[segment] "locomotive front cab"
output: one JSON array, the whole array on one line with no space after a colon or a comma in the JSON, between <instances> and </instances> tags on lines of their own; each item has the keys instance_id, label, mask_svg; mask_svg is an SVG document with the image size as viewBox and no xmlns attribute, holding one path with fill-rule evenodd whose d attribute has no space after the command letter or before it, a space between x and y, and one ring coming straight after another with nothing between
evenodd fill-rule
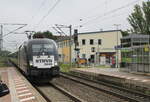
<instances>
[{"instance_id":1,"label":"locomotive front cab","mask_svg":"<svg viewBox=\"0 0 150 102\"><path fill-rule=\"evenodd\" d=\"M29 63L30 69L30 74L32 77L43 78L58 76L59 74L58 58L57 47L53 41L49 42L39 41L41 42L32 43L30 49L31 47L30 51L31 51L29 58L30 57Z\"/></svg>"}]
</instances>

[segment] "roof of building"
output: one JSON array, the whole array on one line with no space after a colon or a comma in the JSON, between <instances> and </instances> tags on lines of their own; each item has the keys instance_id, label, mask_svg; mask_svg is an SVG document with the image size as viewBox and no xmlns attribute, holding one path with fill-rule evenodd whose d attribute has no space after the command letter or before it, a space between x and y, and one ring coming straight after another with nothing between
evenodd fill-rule
<instances>
[{"instance_id":1,"label":"roof of building","mask_svg":"<svg viewBox=\"0 0 150 102\"><path fill-rule=\"evenodd\" d=\"M81 34L89 34L100 33L111 32L115 32L120 31L121 33L121 30L108 30L106 31L98 31L92 32L88 32L78 33Z\"/></svg>"},{"instance_id":2,"label":"roof of building","mask_svg":"<svg viewBox=\"0 0 150 102\"><path fill-rule=\"evenodd\" d=\"M70 36L64 36L60 37L57 41L58 42L66 40L69 40L70 38Z\"/></svg>"},{"instance_id":3,"label":"roof of building","mask_svg":"<svg viewBox=\"0 0 150 102\"><path fill-rule=\"evenodd\" d=\"M124 39L135 38L150 38L150 35L142 34L131 34L127 36L126 36L120 39Z\"/></svg>"}]
</instances>

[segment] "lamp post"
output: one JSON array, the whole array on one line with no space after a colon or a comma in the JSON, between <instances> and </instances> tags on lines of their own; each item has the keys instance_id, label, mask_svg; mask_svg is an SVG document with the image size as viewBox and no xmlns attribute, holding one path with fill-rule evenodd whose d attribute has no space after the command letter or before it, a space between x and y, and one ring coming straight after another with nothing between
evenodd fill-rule
<instances>
[{"instance_id":1,"label":"lamp post","mask_svg":"<svg viewBox=\"0 0 150 102\"><path fill-rule=\"evenodd\" d=\"M118 30L118 29L121 24L114 24L115 27L116 25L117 35L117 42L116 47L117 45L116 50L116 66L118 69L119 65L119 52L118 47L119 43Z\"/></svg>"},{"instance_id":2,"label":"lamp post","mask_svg":"<svg viewBox=\"0 0 150 102\"><path fill-rule=\"evenodd\" d=\"M0 39L0 51L2 51L3 45L3 25L1 25L0 28L1 28Z\"/></svg>"}]
</instances>

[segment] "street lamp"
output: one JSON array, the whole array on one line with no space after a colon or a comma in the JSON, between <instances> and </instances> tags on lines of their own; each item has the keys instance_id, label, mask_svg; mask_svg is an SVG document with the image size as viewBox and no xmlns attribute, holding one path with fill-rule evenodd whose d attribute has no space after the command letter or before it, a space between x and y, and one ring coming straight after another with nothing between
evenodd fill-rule
<instances>
[{"instance_id":1,"label":"street lamp","mask_svg":"<svg viewBox=\"0 0 150 102\"><path fill-rule=\"evenodd\" d=\"M115 27L116 25L117 35L117 40L116 53L116 66L118 69L119 65L119 50L118 49L119 43L118 38L119 40L118 33L118 27L122 24L114 24Z\"/></svg>"}]
</instances>

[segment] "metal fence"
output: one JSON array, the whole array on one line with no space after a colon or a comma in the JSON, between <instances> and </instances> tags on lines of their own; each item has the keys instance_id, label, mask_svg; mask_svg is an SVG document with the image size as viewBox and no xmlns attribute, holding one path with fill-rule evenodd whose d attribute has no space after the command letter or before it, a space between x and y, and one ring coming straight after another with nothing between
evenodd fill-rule
<instances>
[{"instance_id":1,"label":"metal fence","mask_svg":"<svg viewBox=\"0 0 150 102\"><path fill-rule=\"evenodd\" d=\"M150 73L150 45L143 45L141 46L136 46L124 49L121 50L122 58L122 67L129 71L134 72L139 72Z\"/></svg>"}]
</instances>

